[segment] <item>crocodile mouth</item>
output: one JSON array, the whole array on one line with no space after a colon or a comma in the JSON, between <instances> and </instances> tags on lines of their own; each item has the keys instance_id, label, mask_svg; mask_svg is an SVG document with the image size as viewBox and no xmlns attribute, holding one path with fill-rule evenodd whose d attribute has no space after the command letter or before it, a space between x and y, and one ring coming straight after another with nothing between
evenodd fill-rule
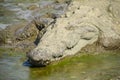
<instances>
[{"instance_id":1,"label":"crocodile mouth","mask_svg":"<svg viewBox=\"0 0 120 80\"><path fill-rule=\"evenodd\" d=\"M32 59L29 58L28 61L31 65L30 67L44 67L49 64L50 64L50 60L42 60L42 59L38 61L36 61Z\"/></svg>"},{"instance_id":2,"label":"crocodile mouth","mask_svg":"<svg viewBox=\"0 0 120 80\"><path fill-rule=\"evenodd\" d=\"M36 60L29 57L27 61L28 65L30 65L30 67L45 67L50 64L50 63L61 59L62 57L63 59L63 55L61 55L57 56L59 55L54 56L56 55L52 56L52 59L44 59Z\"/></svg>"}]
</instances>

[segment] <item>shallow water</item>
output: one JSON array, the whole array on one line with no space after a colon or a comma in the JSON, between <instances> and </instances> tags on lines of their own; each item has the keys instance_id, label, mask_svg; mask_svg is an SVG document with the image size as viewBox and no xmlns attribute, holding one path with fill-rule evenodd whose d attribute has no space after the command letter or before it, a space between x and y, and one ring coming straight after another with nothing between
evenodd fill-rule
<instances>
[{"instance_id":1,"label":"shallow water","mask_svg":"<svg viewBox=\"0 0 120 80\"><path fill-rule=\"evenodd\" d=\"M27 21L32 20L34 16L38 15L39 16L41 12L39 13L40 12L35 12L36 11L28 9L30 7L31 7L32 4L34 9L34 5L35 7L39 7L47 4L52 2L54 0L45 0L47 1L41 0L2 0L4 1L0 0L0 28L5 28L10 25L15 23L19 23L19 22L24 20ZM36 13L34 15L34 12Z\"/></svg>"},{"instance_id":2,"label":"shallow water","mask_svg":"<svg viewBox=\"0 0 120 80\"><path fill-rule=\"evenodd\" d=\"M66 8L66 4L64 3L58 3L58 4L56 3L55 5L54 1L56 0L6 0L2 1L0 0L0 28L4 28L3 29L9 26L10 25L18 23L24 21L22 22L26 21L29 22L35 18L35 17L39 17L44 16L44 15L53 13L58 16L64 13ZM64 5L64 9L63 7Z\"/></svg>"},{"instance_id":3,"label":"shallow water","mask_svg":"<svg viewBox=\"0 0 120 80\"><path fill-rule=\"evenodd\" d=\"M70 57L63 59L63 60L52 63L46 67L31 68L26 66L23 66L24 61L26 60L25 55L24 53L9 51L11 50L6 51L1 49L0 52L0 80L120 80L120 54L118 53L108 53L93 55L88 55L90 54L79 56Z\"/></svg>"}]
</instances>

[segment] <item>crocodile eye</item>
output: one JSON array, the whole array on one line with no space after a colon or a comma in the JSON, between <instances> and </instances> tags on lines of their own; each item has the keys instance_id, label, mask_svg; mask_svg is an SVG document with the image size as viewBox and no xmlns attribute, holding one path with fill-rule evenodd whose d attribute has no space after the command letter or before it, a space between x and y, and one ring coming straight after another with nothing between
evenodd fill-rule
<instances>
[{"instance_id":1,"label":"crocodile eye","mask_svg":"<svg viewBox=\"0 0 120 80\"><path fill-rule=\"evenodd\" d=\"M66 27L65 28L65 29L70 31L75 30L75 27L73 26L68 26Z\"/></svg>"}]
</instances>

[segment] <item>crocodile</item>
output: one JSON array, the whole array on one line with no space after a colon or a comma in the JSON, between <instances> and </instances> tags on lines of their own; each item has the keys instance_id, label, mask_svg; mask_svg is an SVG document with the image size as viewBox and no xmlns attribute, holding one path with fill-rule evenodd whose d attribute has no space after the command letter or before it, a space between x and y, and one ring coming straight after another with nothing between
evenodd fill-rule
<instances>
[{"instance_id":1,"label":"crocodile","mask_svg":"<svg viewBox=\"0 0 120 80\"><path fill-rule=\"evenodd\" d=\"M45 66L54 61L62 59L70 55L74 55L81 51L84 48L89 45L91 45L95 43L96 42L105 49L110 50L112 50L119 49L120 45L120 14L119 16L120 10L119 11L120 5L120 1L116 0L113 1L111 0L72 0L67 9L66 13L57 18L54 24L48 26L45 33L40 40L40 41L37 46L37 47L30 51L27 55L28 58L30 63L34 66Z\"/></svg>"}]
</instances>

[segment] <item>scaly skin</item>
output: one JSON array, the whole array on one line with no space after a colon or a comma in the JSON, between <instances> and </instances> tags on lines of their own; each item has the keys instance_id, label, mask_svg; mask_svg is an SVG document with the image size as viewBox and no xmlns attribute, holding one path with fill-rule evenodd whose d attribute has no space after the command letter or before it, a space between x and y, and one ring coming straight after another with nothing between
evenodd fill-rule
<instances>
[{"instance_id":1,"label":"scaly skin","mask_svg":"<svg viewBox=\"0 0 120 80\"><path fill-rule=\"evenodd\" d=\"M104 48L111 49L116 49L120 47L120 30L117 29L120 29L119 25L120 24L114 23L118 21L115 17L110 15L111 13L111 12L107 10L110 6L110 4L113 5L110 1L102 0L98 1L100 0L95 1L93 0L89 1L83 0L85 1L72 1L72 3L68 6L68 10L65 15L62 15L61 18L57 18L55 23L54 25L50 25L47 29L47 31L41 39L40 42L36 48L29 53L28 52L28 57L30 61L33 65L38 65L38 66L42 65L46 65L50 63L52 61L58 60L69 55L73 55L80 51L81 49L89 44L93 44L95 42L99 41L101 46L102 45Z\"/></svg>"}]
</instances>

